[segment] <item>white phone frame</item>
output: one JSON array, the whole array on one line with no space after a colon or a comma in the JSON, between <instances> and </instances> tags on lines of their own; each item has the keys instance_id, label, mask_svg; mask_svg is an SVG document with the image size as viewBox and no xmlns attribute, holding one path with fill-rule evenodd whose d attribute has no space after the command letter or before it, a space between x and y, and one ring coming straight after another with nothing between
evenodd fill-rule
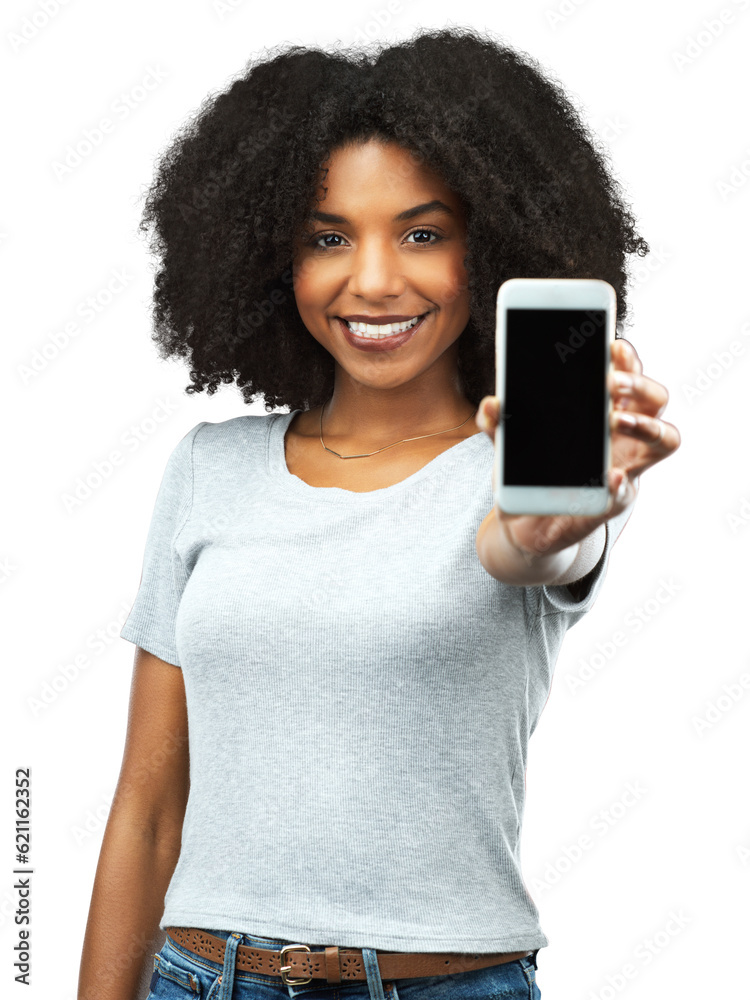
<instances>
[{"instance_id":1,"label":"white phone frame","mask_svg":"<svg viewBox=\"0 0 750 1000\"><path fill-rule=\"evenodd\" d=\"M505 281L499 288L496 303L496 394L500 400L501 418L495 434L494 483L494 503L504 512L510 514L546 515L563 514L578 516L597 515L606 512L611 502L608 486L559 487L505 485L500 477L503 464L504 434L503 420L505 385L506 313L507 308L560 309L596 309L605 311L607 341L602 378L607 404L605 408L604 463L606 484L611 466L610 422L613 405L607 384L607 373L612 369L611 346L615 339L616 321L616 294L612 285L601 279L569 279L513 278Z\"/></svg>"}]
</instances>

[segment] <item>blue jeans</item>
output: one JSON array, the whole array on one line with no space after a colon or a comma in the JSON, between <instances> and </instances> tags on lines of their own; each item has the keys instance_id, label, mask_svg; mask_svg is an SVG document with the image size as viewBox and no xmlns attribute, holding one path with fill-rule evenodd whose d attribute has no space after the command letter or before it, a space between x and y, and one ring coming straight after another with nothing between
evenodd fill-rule
<instances>
[{"instance_id":1,"label":"blue jeans","mask_svg":"<svg viewBox=\"0 0 750 1000\"><path fill-rule=\"evenodd\" d=\"M335 985L321 979L297 986L283 984L280 977L235 969L236 949L240 944L277 950L284 945L304 942L275 939L212 929L208 932L227 941L223 964L195 955L167 938L160 952L153 957L154 968L147 1000L279 1000L306 995L312 1000L442 1000L486 1000L491 997L497 1000L540 1000L541 993L536 983L536 954L490 967L447 975L382 981L374 949L361 949L368 980L351 980ZM311 951L322 951L325 945L311 945Z\"/></svg>"}]
</instances>

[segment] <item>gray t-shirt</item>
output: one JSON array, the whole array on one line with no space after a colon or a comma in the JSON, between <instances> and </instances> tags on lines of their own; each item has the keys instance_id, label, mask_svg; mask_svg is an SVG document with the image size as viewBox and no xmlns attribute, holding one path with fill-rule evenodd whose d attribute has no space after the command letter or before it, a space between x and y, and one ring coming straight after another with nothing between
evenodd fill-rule
<instances>
[{"instance_id":1,"label":"gray t-shirt","mask_svg":"<svg viewBox=\"0 0 750 1000\"><path fill-rule=\"evenodd\" d=\"M200 422L179 441L167 462L147 538L141 583L121 636L183 670L189 721L190 785L180 856L167 891L160 927L218 928L305 943L409 951L493 952L537 949L548 944L521 872L520 851L528 741L549 695L552 673L565 632L591 608L603 581L611 548L631 509L607 522L606 545L586 597L576 602L565 585L517 587L496 581L482 566L475 551L476 530L491 508L493 444L484 432L463 439L398 484L366 493L309 485L287 470L283 436L296 411Z\"/></svg>"}]
</instances>

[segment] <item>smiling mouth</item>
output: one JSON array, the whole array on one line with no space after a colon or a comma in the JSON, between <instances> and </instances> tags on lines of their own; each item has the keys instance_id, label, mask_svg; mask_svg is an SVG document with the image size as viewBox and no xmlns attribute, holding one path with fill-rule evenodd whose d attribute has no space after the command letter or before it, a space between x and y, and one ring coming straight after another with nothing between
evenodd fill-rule
<instances>
[{"instance_id":1,"label":"smiling mouth","mask_svg":"<svg viewBox=\"0 0 750 1000\"><path fill-rule=\"evenodd\" d=\"M382 324L367 324L359 322L350 322L340 317L339 318L353 334L359 337L376 340L380 340L397 335L401 335L417 325L428 313L424 313L416 316L406 322Z\"/></svg>"}]
</instances>

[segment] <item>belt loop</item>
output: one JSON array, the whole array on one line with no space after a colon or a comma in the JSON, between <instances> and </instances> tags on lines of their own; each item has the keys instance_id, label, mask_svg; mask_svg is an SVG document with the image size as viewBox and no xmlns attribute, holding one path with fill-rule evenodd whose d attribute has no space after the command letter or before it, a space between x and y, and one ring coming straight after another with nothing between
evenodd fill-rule
<instances>
[{"instance_id":1,"label":"belt loop","mask_svg":"<svg viewBox=\"0 0 750 1000\"><path fill-rule=\"evenodd\" d=\"M535 949L531 957L535 969L538 969L537 960L537 956L539 949Z\"/></svg>"},{"instance_id":2,"label":"belt loop","mask_svg":"<svg viewBox=\"0 0 750 1000\"><path fill-rule=\"evenodd\" d=\"M340 984L341 980L340 967L339 950L338 946L333 946L329 947L325 947L325 958L327 982L330 984Z\"/></svg>"},{"instance_id":3,"label":"belt loop","mask_svg":"<svg viewBox=\"0 0 750 1000\"><path fill-rule=\"evenodd\" d=\"M371 1000L385 1000L382 978L381 977L375 949L361 948L362 958L366 973L369 992Z\"/></svg>"},{"instance_id":4,"label":"belt loop","mask_svg":"<svg viewBox=\"0 0 750 1000\"><path fill-rule=\"evenodd\" d=\"M226 940L223 968L221 975L221 987L216 1000L232 1000L235 973L236 955L237 951L242 935L233 931Z\"/></svg>"}]
</instances>

